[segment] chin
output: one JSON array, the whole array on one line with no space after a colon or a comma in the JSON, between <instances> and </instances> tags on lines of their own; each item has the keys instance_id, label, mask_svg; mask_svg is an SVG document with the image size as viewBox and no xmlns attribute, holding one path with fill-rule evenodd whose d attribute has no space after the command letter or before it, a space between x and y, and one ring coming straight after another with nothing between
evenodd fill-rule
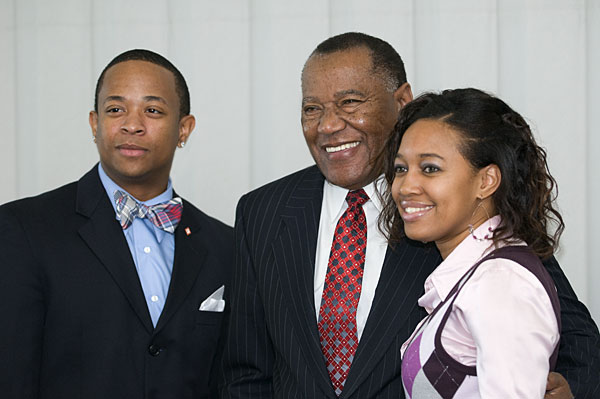
<instances>
[{"instance_id":1,"label":"chin","mask_svg":"<svg viewBox=\"0 0 600 399\"><path fill-rule=\"evenodd\" d=\"M405 234L407 238L414 241L418 241L423 243L427 243L433 241L433 237L427 234L425 234L418 232L413 231L413 232L405 228Z\"/></svg>"},{"instance_id":2,"label":"chin","mask_svg":"<svg viewBox=\"0 0 600 399\"><path fill-rule=\"evenodd\" d=\"M353 172L352 170L337 170L331 173L324 174L327 180L331 183L337 186L342 187L352 190L361 188L370 183L367 177Z\"/></svg>"}]
</instances>

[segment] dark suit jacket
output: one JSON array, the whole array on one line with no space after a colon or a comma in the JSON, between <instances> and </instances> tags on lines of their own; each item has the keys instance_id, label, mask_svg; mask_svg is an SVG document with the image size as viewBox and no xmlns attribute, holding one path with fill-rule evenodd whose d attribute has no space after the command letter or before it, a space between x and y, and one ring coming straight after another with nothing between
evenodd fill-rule
<instances>
[{"instance_id":1,"label":"dark suit jacket","mask_svg":"<svg viewBox=\"0 0 600 399\"><path fill-rule=\"evenodd\" d=\"M237 255L232 292L232 312L224 358L225 384L222 390L222 398L335 398L320 347L314 300L314 264L324 178L317 168L313 166L262 187L242 197L238 205L235 231ZM405 242L388 249L370 313L341 397L358 399L379 398L402 398L400 347L425 314L416 302L422 294L424 281L441 260L434 246ZM565 368L558 368L569 380L574 391L587 398L594 397L590 392L600 393L598 378L600 367L598 331L584 306L578 301L555 261L550 263L549 269L559 288L565 328L559 361Z\"/></svg>"},{"instance_id":2,"label":"dark suit jacket","mask_svg":"<svg viewBox=\"0 0 600 399\"><path fill-rule=\"evenodd\" d=\"M173 271L165 306L155 329L152 324L137 273L124 235L94 166L80 181L38 196L9 203L0 208L0 320L4 324L0 331L0 396L5 399L43 398L60 399L214 398L222 343L220 339L224 313L199 311L200 304L223 284L228 287L233 259L233 233L231 228L204 214L184 200L182 220L175 232L175 251ZM183 230L187 227L192 231L189 235Z\"/></svg>"}]
</instances>

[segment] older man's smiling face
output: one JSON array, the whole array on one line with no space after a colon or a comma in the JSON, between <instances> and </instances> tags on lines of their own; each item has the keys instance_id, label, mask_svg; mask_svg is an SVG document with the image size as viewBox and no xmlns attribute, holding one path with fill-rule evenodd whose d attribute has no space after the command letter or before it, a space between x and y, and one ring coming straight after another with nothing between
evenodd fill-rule
<instances>
[{"instance_id":1,"label":"older man's smiling face","mask_svg":"<svg viewBox=\"0 0 600 399\"><path fill-rule=\"evenodd\" d=\"M386 86L384 78L374 71L369 49L360 47L322 55L318 54L314 55L306 62L302 78L302 91L303 95L301 120L305 138L312 156L327 180L334 184L351 190L363 187L371 182L382 173L382 151L387 139L395 124L399 110L408 96L412 99L409 85L405 84L395 91L391 91Z\"/></svg>"}]
</instances>

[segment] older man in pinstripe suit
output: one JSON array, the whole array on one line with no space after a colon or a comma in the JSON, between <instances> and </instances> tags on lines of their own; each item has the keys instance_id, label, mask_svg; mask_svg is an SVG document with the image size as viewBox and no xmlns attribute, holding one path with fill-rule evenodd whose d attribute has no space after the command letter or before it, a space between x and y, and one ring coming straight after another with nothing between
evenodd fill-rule
<instances>
[{"instance_id":1,"label":"older man in pinstripe suit","mask_svg":"<svg viewBox=\"0 0 600 399\"><path fill-rule=\"evenodd\" d=\"M242 197L238 205L236 223L237 257L232 296L232 314L224 363L226 383L221 392L223 398L402 398L400 347L425 313L417 304L426 277L439 262L439 255L433 247L409 242L390 248L377 228L377 218L381 208L375 188L382 173L381 152L401 107L413 99L401 58L388 43L364 34L348 33L328 39L319 45L305 64L302 77L302 126L309 149L317 164L264 186ZM579 398L600 396L600 337L588 311L578 300L555 260L545 262L558 287L562 310L563 332L558 368ZM562 377L553 375L549 398L572 398L569 388ZM344 314L330 323L331 307L344 304Z\"/></svg>"}]
</instances>

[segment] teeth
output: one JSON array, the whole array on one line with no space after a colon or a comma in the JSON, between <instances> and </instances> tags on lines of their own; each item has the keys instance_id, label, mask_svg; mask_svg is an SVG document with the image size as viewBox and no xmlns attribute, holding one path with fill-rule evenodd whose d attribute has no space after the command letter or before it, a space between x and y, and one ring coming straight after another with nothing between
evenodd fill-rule
<instances>
[{"instance_id":1,"label":"teeth","mask_svg":"<svg viewBox=\"0 0 600 399\"><path fill-rule=\"evenodd\" d=\"M341 146L331 147L327 147L325 148L328 153L336 152L355 147L360 143L358 142L351 142L353 143L348 143L340 145Z\"/></svg>"},{"instance_id":2,"label":"teeth","mask_svg":"<svg viewBox=\"0 0 600 399\"><path fill-rule=\"evenodd\" d=\"M428 206L426 207L420 208L410 207L404 208L404 211L409 214L425 211L432 208L432 206Z\"/></svg>"}]
</instances>

